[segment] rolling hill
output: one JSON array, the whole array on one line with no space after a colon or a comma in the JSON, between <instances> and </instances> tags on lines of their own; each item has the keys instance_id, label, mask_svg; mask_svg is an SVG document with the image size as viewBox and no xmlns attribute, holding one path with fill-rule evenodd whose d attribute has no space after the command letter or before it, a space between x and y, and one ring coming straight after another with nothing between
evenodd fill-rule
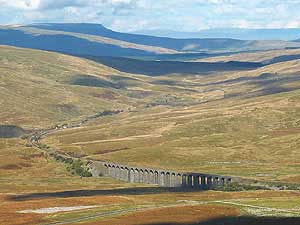
<instances>
[{"instance_id":1,"label":"rolling hill","mask_svg":"<svg viewBox=\"0 0 300 225\"><path fill-rule=\"evenodd\" d=\"M121 98L118 100L113 97L119 95L112 90L105 90L105 88L110 89L110 82L106 80L106 76L111 75L119 76L121 73L110 68L81 59L55 53L51 53L34 50L23 49L0 46L0 74L1 112L0 119L2 124L9 125L18 125L29 128L36 127L43 127L47 125L74 118L79 118L80 116L110 108L126 106L126 99ZM84 86L72 85L71 80L80 75L85 75L91 74L103 82L103 89L99 89L85 88Z\"/></svg>"},{"instance_id":2,"label":"rolling hill","mask_svg":"<svg viewBox=\"0 0 300 225\"><path fill-rule=\"evenodd\" d=\"M153 101L163 95L171 94L175 90L181 96L181 100L190 99L191 90L179 89L177 86L171 87L166 86L164 82L160 82L154 77L141 75L142 69L140 74L133 74L122 72L111 67L85 59L61 54L29 49L18 48L6 46L0 46L0 93L3 97L1 101L2 110L0 115L1 125L14 125L30 129L34 127L39 128L80 118L84 116L107 110L135 108L141 105L152 104Z\"/></svg>"},{"instance_id":3,"label":"rolling hill","mask_svg":"<svg viewBox=\"0 0 300 225\"><path fill-rule=\"evenodd\" d=\"M2 46L0 49L1 75L0 79L1 109L1 126L13 125L28 130L68 123L105 110L122 110L124 113L96 119L94 123L88 124L83 127L56 133L46 139L45 143L69 154L83 155L92 158L130 164L175 169L185 168L187 170L251 177L255 179L290 181L299 182L299 177L296 168L299 163L297 155L298 143L300 71L299 60L286 61L248 70L230 71L218 71L208 75L204 73L194 74L167 74L159 76L147 76L139 74L125 73L96 62L61 54ZM23 131L14 127L16 132ZM276 167L276 175L272 172ZM270 174L265 176L259 174Z\"/></svg>"},{"instance_id":4,"label":"rolling hill","mask_svg":"<svg viewBox=\"0 0 300 225\"><path fill-rule=\"evenodd\" d=\"M234 150L239 144L230 144L234 140L241 140L255 138L266 135L270 132L291 132L291 138L295 138L298 134L297 130L298 106L298 94L300 87L300 67L299 60L293 60L266 65L244 67L245 63L238 63L234 69L224 70L224 65L234 65L234 63L213 63L209 64L213 70L201 70L202 65L200 62L197 74L190 70L184 71L185 65L181 63L173 68L163 64L164 72L156 76L142 75L143 71L159 65L146 62L138 67L136 61L123 61L106 58L98 63L88 60L56 53L2 46L0 50L1 74L0 80L1 108L0 117L2 125L13 125L28 129L40 128L68 122L106 110L124 110L125 114L113 116L115 122L119 127L114 135L107 134L104 138L82 135L76 138L76 142L89 143L83 148L87 151L106 149L123 148L133 145L128 152L124 150L124 154L104 154L105 158L122 162L128 160L133 163L139 163L138 158L147 151L150 156L156 147L143 147L143 139L135 138L131 140L130 136L148 135L151 140L163 141L167 147L158 148L162 158L182 153L179 146L171 151L168 146L175 141L180 147L180 142L173 139L178 136L178 132L189 141L195 140L187 137L193 136L201 139L206 131L193 131L189 127L199 120L199 128L201 123L211 124L209 129L220 126L220 134L224 138L221 145L233 154L239 154ZM124 138L124 145L119 141L112 145L89 145L95 141L102 144L101 140L114 139L118 140ZM199 148L195 154L203 154L208 149L221 149L212 146L215 142L209 143L207 138L207 147ZM192 158L177 166L189 166L197 171L206 167L193 167L193 162ZM92 124L84 129L88 133L103 128L104 124L98 127ZM59 132L60 147L65 148L63 144L69 138L63 138L63 134ZM68 142L67 149L77 149L76 145ZM241 130L243 126L254 131L250 134ZM254 142L250 148L259 149L256 144L261 142ZM229 160L226 152L219 157L224 157L225 161ZM187 63L187 68L192 67L198 63ZM127 73L120 71L126 63ZM267 152L275 146L264 147ZM156 133L148 133L148 128L156 131ZM213 172L219 172L216 167L211 167ZM216 132L211 130L212 139ZM171 65L179 62L167 62ZM270 139L261 139L269 143ZM110 121L105 122L110 128ZM124 121L123 125L119 126L120 121ZM194 151L191 146L187 151ZM169 166L178 164L170 162ZM232 140L228 144L225 140ZM123 64L116 67L121 61ZM84 138L89 137L89 142ZM241 159L234 156L235 160ZM260 122L256 123L258 117Z\"/></svg>"},{"instance_id":5,"label":"rolling hill","mask_svg":"<svg viewBox=\"0 0 300 225\"><path fill-rule=\"evenodd\" d=\"M168 76L154 77L152 83L154 89L171 88L173 92L165 92L152 98L147 99L148 103L137 108L133 111L108 118L100 118L94 123L79 129L59 132L47 138L44 142L69 154L75 154L83 157L109 161L132 165L179 170L183 168L188 171L194 171L242 176L260 180L288 182L299 182L300 178L296 168L299 166L299 121L299 114L300 64L298 60L293 60L274 64L248 71L217 73L210 76Z\"/></svg>"},{"instance_id":6,"label":"rolling hill","mask_svg":"<svg viewBox=\"0 0 300 225\"><path fill-rule=\"evenodd\" d=\"M294 40L299 38L300 34L300 28L292 28L270 29L254 29L232 28L216 28L214 29L201 30L197 32L183 32L167 30L146 30L136 31L133 33L147 35L164 37L183 38L228 38L244 40L284 40L289 41Z\"/></svg>"},{"instance_id":7,"label":"rolling hill","mask_svg":"<svg viewBox=\"0 0 300 225\"><path fill-rule=\"evenodd\" d=\"M121 71L129 73L142 74L152 76L158 76L170 74L182 74L180 75L189 74L199 74L206 75L215 73L220 72L228 71L249 70L257 68L263 65L261 63L251 62L240 62L236 61L224 62L191 62L169 61L160 61L142 60L125 58L115 57L102 57L82 56L85 58L90 59L105 65Z\"/></svg>"},{"instance_id":8,"label":"rolling hill","mask_svg":"<svg viewBox=\"0 0 300 225\"><path fill-rule=\"evenodd\" d=\"M158 37L123 33L113 31L97 24L36 24L25 26L0 26L0 44L18 47L30 48L43 50L60 52L68 54L77 55L103 56L143 58L144 57L153 57L157 59L163 58L165 61L168 54L171 59L173 54L210 53L220 53L248 51L276 49L295 48L300 48L299 42L277 41L258 41L254 40L248 41L242 40L218 38L202 39L179 39Z\"/></svg>"},{"instance_id":9,"label":"rolling hill","mask_svg":"<svg viewBox=\"0 0 300 225\"><path fill-rule=\"evenodd\" d=\"M249 62L253 62L260 63L264 65L282 62L300 59L300 50L298 49L286 49L284 50L273 50L257 52L246 52L240 53L230 54L219 56L208 56L205 58L201 57L198 59L189 60L192 62L228 62L232 61Z\"/></svg>"},{"instance_id":10,"label":"rolling hill","mask_svg":"<svg viewBox=\"0 0 300 225\"><path fill-rule=\"evenodd\" d=\"M286 224L281 217L298 216L299 191L244 191L233 192L184 190L173 190L139 184L122 182L106 177L82 178L70 172L70 166L59 162L30 146L25 140L17 137L33 130L78 122L92 115L102 115L110 111L117 111L121 113L100 116L82 126L61 130L42 139L42 143L70 156L76 156L86 159L106 160L124 164L158 168L240 176L266 182L280 181L282 187L299 187L300 179L299 171L300 163L299 147L300 123L300 62L291 56L299 54L294 50L290 50L244 53L242 62L230 62L229 58L240 58L230 54L226 62L212 63L147 62L136 68L143 61L104 57L97 62L97 57L82 58L51 52L0 45L0 161L1 201L0 224L21 224L86 223L119 224L124 222L130 224L141 223L176 223L185 214L183 223L207 221L206 213L213 222L231 222L236 219L264 224L267 219L259 219L256 215L277 215L271 222ZM44 211L68 206L77 207L87 205L96 206L83 211L57 212L50 214L19 213L23 211L37 209ZM262 64L279 56L284 56L284 61ZM119 71L126 63L128 73ZM166 68L149 70L162 64ZM203 69L203 65L209 65L212 70ZM245 211L248 217L241 217ZM157 75L143 73L149 71Z\"/></svg>"},{"instance_id":11,"label":"rolling hill","mask_svg":"<svg viewBox=\"0 0 300 225\"><path fill-rule=\"evenodd\" d=\"M46 31L34 29L21 28L17 29L13 28L14 29L0 27L0 44L5 45L11 45L11 46L28 48L37 49L60 52L71 54L88 54L98 56L143 56L152 55L156 53L171 53L174 51L152 47L137 45L129 43L95 37L80 35L71 33Z\"/></svg>"},{"instance_id":12,"label":"rolling hill","mask_svg":"<svg viewBox=\"0 0 300 225\"><path fill-rule=\"evenodd\" d=\"M31 27L50 30L71 32L84 34L88 34L105 37L128 42L150 46L156 46L174 50L182 52L186 52L193 51L191 52L208 51L225 51L223 50L232 51L242 51L243 49L248 50L265 50L271 48L278 48L278 49L286 47L298 47L300 46L296 43L285 41L276 41L276 47L273 39L269 41L265 41L266 39L259 41L254 38L252 39L248 37L247 41L238 39L228 38L221 38L216 35L209 38L204 38L200 36L199 38L180 39L172 38L159 37L147 35L140 35L117 32L106 28L102 25L98 24L38 24L36 25L28 25ZM261 42L264 44L259 46ZM266 33L261 31L260 33Z\"/></svg>"},{"instance_id":13,"label":"rolling hill","mask_svg":"<svg viewBox=\"0 0 300 225\"><path fill-rule=\"evenodd\" d=\"M219 50L232 48L241 47L247 44L247 42L239 40L227 39L185 39L163 38L152 36L143 35L139 35L117 32L108 29L101 25L95 24L39 24L37 25L28 25L31 27L42 29L60 31L64 31L76 33L87 34L105 37L128 42L138 44L161 47L178 51L182 52L187 51L196 51L215 50Z\"/></svg>"}]
</instances>

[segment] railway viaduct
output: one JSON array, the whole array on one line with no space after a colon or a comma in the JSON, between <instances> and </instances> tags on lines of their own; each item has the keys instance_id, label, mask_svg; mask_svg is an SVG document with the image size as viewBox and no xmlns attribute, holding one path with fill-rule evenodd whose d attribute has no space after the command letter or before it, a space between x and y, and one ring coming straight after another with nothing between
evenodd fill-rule
<instances>
[{"instance_id":1,"label":"railway viaduct","mask_svg":"<svg viewBox=\"0 0 300 225\"><path fill-rule=\"evenodd\" d=\"M93 176L108 176L121 181L135 183L140 183L151 184L160 186L165 187L177 187L196 188L206 190L213 189L220 186L225 186L229 184L233 181L233 177L206 174L196 173L177 172L173 171L160 170L148 168L143 168L127 166L113 163L96 161L90 161L88 165L89 169Z\"/></svg>"},{"instance_id":2,"label":"railway viaduct","mask_svg":"<svg viewBox=\"0 0 300 225\"><path fill-rule=\"evenodd\" d=\"M90 160L86 161L88 169L94 177L104 176L108 176L121 181L133 183L141 183L157 185L163 187L179 187L194 188L206 190L213 189L217 187L225 186L229 184L233 181L239 182L238 178L234 178L232 177L198 173L180 172L147 168L143 168L128 166L107 162ZM39 145L39 140L43 137L53 132L56 132L57 128L51 128L40 132L35 134L29 138L29 142L34 146L40 149L42 149ZM65 159L72 159L58 153L53 149L43 149L48 153L58 156ZM75 125L70 125L63 129L69 128L76 127L80 126L80 123Z\"/></svg>"}]
</instances>

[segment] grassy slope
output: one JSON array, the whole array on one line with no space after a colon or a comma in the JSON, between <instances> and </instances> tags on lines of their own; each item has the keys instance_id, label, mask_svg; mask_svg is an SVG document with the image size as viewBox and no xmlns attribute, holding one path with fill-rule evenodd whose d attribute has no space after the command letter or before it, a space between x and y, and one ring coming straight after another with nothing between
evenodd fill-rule
<instances>
[{"instance_id":1,"label":"grassy slope","mask_svg":"<svg viewBox=\"0 0 300 225\"><path fill-rule=\"evenodd\" d=\"M252 52L238 53L230 55L205 58L203 59L193 60L191 61L202 62L218 62L222 61L223 62L234 61L255 62L262 62L270 60L276 57L288 55L298 55L300 54L300 50L298 49L292 49L288 50L272 50L266 51Z\"/></svg>"},{"instance_id":2,"label":"grassy slope","mask_svg":"<svg viewBox=\"0 0 300 225\"><path fill-rule=\"evenodd\" d=\"M114 107L109 101L102 98L93 97L93 92L101 94L101 90L90 90L76 86L64 85L65 80L77 74L88 73L109 74L115 72L107 68L90 64L85 61L62 55L30 50L17 49L8 47L0 47L1 75L1 87L0 91L1 95L1 113L0 117L1 123L8 124L13 124L25 126L43 126L80 116L85 113L98 111L107 107Z\"/></svg>"},{"instance_id":3,"label":"grassy slope","mask_svg":"<svg viewBox=\"0 0 300 225\"><path fill-rule=\"evenodd\" d=\"M299 42L279 41L246 41L230 39L175 39L146 36L142 36L115 32L107 30L102 33L97 27L93 28L93 32L85 32L88 25L73 24L72 26L66 29L57 28L49 26L35 26L31 27L23 26L18 27L14 26L0 26L0 31L3 35L0 43L5 43L14 46L33 48L47 50L64 52L68 54L102 56L141 56L152 56L156 54L174 54L182 52L188 53L197 52L231 52L248 51L276 49L295 48L300 47ZM74 46L82 46L79 52ZM57 43L65 43L57 48ZM93 51L96 47L98 51ZM91 44L94 48L90 48Z\"/></svg>"},{"instance_id":4,"label":"grassy slope","mask_svg":"<svg viewBox=\"0 0 300 225\"><path fill-rule=\"evenodd\" d=\"M247 41L232 39L223 38L193 39L179 39L140 35L116 32L108 29L98 24L37 24L28 27L40 28L41 30L62 31L67 31L76 33L87 34L91 34L97 36L112 38L112 39L150 46L156 46L179 51L186 52L213 51L227 51L256 50L279 49L287 47L299 47L299 44L296 42L282 41Z\"/></svg>"},{"instance_id":5,"label":"grassy slope","mask_svg":"<svg viewBox=\"0 0 300 225\"><path fill-rule=\"evenodd\" d=\"M169 49L161 47L151 46L133 43L114 39L110 38L93 35L76 33L77 32L70 32L50 30L46 30L28 27L21 27L16 30L20 30L30 34L54 35L68 35L88 40L93 42L97 42L110 45L115 45L124 48L130 48L160 54L170 54L179 53L175 50Z\"/></svg>"},{"instance_id":6,"label":"grassy slope","mask_svg":"<svg viewBox=\"0 0 300 225\"><path fill-rule=\"evenodd\" d=\"M137 112L123 114L112 118L99 119L98 124L91 124L85 128L67 131L56 134L46 140L51 145L55 145L66 152L74 152L94 158L141 166L157 167L193 171L229 174L269 180L278 180L292 182L300 182L300 177L298 172L300 164L299 157L299 140L300 131L299 127L300 109L299 92L300 84L299 79L300 63L296 60L267 66L254 71L220 74L209 77L188 77L173 76L168 78L168 82L174 82L178 87L193 90L191 97L194 101L189 102L191 106L175 105L176 99L162 95L158 102L168 102L163 106L152 108L138 108ZM269 75L264 77L264 73Z\"/></svg>"},{"instance_id":7,"label":"grassy slope","mask_svg":"<svg viewBox=\"0 0 300 225\"><path fill-rule=\"evenodd\" d=\"M12 124L30 127L43 127L87 115L107 109L120 108L126 108L130 100L129 98L121 97L117 90L112 88L105 83L111 76L118 78L122 73L110 68L85 60L60 54L31 50L20 49L2 46L0 49L0 60L1 64L0 69L1 77L0 81L1 105L1 111L0 118L1 124ZM88 75L99 79L105 84L100 88L89 87L70 84L73 79L79 76L86 76Z\"/></svg>"},{"instance_id":8,"label":"grassy slope","mask_svg":"<svg viewBox=\"0 0 300 225\"><path fill-rule=\"evenodd\" d=\"M244 95L233 99L223 99L225 93L240 92L246 94L256 86L245 81L233 84L221 83L213 88L208 84L235 77L245 76L245 72L232 74L218 74L209 77L201 76L182 77L177 75L154 78L125 74L89 61L53 53L4 47L0 47L0 72L1 111L0 124L15 124L25 127L44 127L64 122L110 108L132 108L130 112L126 111L118 116L105 117L81 129L62 132L45 140L54 146L59 146L60 150L81 152L96 158L107 159L132 164L204 171L212 171L229 174L251 175L268 171L269 179L276 179L275 175L279 175L278 180L293 177L290 181L299 182L298 167L299 132L298 128L299 108L299 92L295 91L247 99L241 99ZM203 222L223 217L229 222L238 215L253 216L299 216L299 192L252 192L230 193L212 192L178 193L153 191L107 178L78 178L67 173L65 166L43 156L38 150L24 147L25 141L18 139L0 139L0 224L37 224L77 219L83 216L94 216L100 213L123 209L131 209L145 207L158 207L139 212L134 211L116 215L83 220L84 224L136 224L184 222L188 223ZM67 81L77 78L78 74L88 74L105 81L123 81L126 88L115 89L110 87L87 87L70 85ZM98 205L95 209L47 214L18 214L19 210L37 209L46 207L77 206ZM72 110L58 112L56 104L69 104L77 106L80 113L74 115ZM285 74L281 72L275 76L285 77L297 72L297 65L292 66L295 62L278 67L295 68ZM16 194L24 197L31 193L45 193L33 198L17 201L12 197ZM262 71L246 72L247 76L258 76ZM294 81L283 84L290 87L299 85ZM226 161L242 161L246 164L233 163L227 165ZM72 191L69 197L59 192ZM138 188L130 190L135 194L126 192L127 188ZM114 190L104 195L102 190ZM146 108L150 104L161 106ZM106 153L114 149L119 151L112 153ZM135 79L124 81L124 77ZM78 190L84 190L80 194L76 194ZM269 210L260 207L273 207ZM178 216L185 212L185 217ZM246 223L252 218L245 218ZM120 140L105 141L116 138Z\"/></svg>"},{"instance_id":9,"label":"grassy slope","mask_svg":"<svg viewBox=\"0 0 300 225\"><path fill-rule=\"evenodd\" d=\"M300 178L297 172L299 164L297 154L299 131L299 74L300 66L297 60L270 65L256 70L230 73L218 73L208 76L183 76L179 74L170 76L152 77L123 73L90 61L54 53L5 47L1 47L1 91L3 109L0 114L1 124L10 124L28 128L45 127L78 119L106 109L125 109L124 114L99 119L96 123L83 128L56 134L46 141L51 145L56 145L61 150L91 157L124 163L174 169L248 176L269 180L278 179L298 182ZM71 85L74 80L77 85Z\"/></svg>"},{"instance_id":10,"label":"grassy slope","mask_svg":"<svg viewBox=\"0 0 300 225\"><path fill-rule=\"evenodd\" d=\"M176 85L172 87L162 84L154 83L161 78L153 78L141 75L126 74L100 64L90 61L78 58L55 53L24 49L4 46L0 46L0 60L1 64L0 69L1 76L0 83L0 92L3 97L0 101L2 106L0 117L1 124L11 124L30 127L43 127L57 123L65 122L72 119L76 119L107 109L125 109L132 108L152 102L162 95L166 95L175 91L180 95L182 99L193 101L193 98L189 97L191 90L179 89Z\"/></svg>"},{"instance_id":11,"label":"grassy slope","mask_svg":"<svg viewBox=\"0 0 300 225\"><path fill-rule=\"evenodd\" d=\"M126 183L118 182L109 178L80 178L67 173L64 165L58 163L49 158L45 158L37 149L25 148L23 140L15 139L0 139L0 181L1 185L0 192L0 223L8 225L39 224L47 224L51 222L58 222L67 223L67 221L82 220L80 224L132 224L167 223L199 223L221 218L229 222L237 216L246 216L245 221L251 221L252 216L277 216L276 220L281 221L280 217L300 216L299 210L299 192L288 192L260 191L229 193L215 192L173 192ZM92 209L79 210L70 212L59 212L47 214L21 214L17 211L57 207L91 206L98 206ZM262 225L265 219L258 218ZM126 210L119 214L117 210ZM72 224L78 224L75 222L68 222ZM136 209L144 209L137 212ZM108 215L98 216L104 213Z\"/></svg>"}]
</instances>

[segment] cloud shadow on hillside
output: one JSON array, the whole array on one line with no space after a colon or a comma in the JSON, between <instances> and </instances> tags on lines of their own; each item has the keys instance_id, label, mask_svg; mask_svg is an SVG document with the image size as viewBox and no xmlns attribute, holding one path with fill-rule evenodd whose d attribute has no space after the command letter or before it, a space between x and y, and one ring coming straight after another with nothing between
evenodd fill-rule
<instances>
[{"instance_id":1,"label":"cloud shadow on hillside","mask_svg":"<svg viewBox=\"0 0 300 225\"><path fill-rule=\"evenodd\" d=\"M294 217L254 217L240 216L238 217L222 217L205 221L200 222L186 223L161 223L143 224L146 225L299 225L300 223L300 218Z\"/></svg>"},{"instance_id":2,"label":"cloud shadow on hillside","mask_svg":"<svg viewBox=\"0 0 300 225\"><path fill-rule=\"evenodd\" d=\"M146 195L163 193L172 192L198 192L205 191L200 189L186 188L175 188L153 187L136 187L134 188L123 188L117 189L95 190L77 190L57 192L34 193L22 195L9 196L8 200L17 201L23 201L36 199L59 198L85 197L98 196L102 196L125 195Z\"/></svg>"},{"instance_id":3,"label":"cloud shadow on hillside","mask_svg":"<svg viewBox=\"0 0 300 225\"><path fill-rule=\"evenodd\" d=\"M98 57L86 55L74 55L92 60L123 72L134 74L141 74L149 76L161 76L171 74L197 74L208 75L212 73L228 71L240 71L253 70L258 68L262 66L262 63L244 62L233 61L227 62L192 62L170 61L147 61L121 57Z\"/></svg>"}]
</instances>

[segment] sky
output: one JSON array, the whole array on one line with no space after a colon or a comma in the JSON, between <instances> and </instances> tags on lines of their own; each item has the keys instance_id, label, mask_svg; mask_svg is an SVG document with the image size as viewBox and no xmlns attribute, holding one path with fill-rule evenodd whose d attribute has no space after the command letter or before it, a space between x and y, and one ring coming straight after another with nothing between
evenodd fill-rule
<instances>
[{"instance_id":1,"label":"sky","mask_svg":"<svg viewBox=\"0 0 300 225\"><path fill-rule=\"evenodd\" d=\"M140 30L169 30L193 32L205 29L220 28L300 28L300 0L0 0L0 24L4 25L9 24L23 24L57 22L80 23L78 22L93 23L98 23L115 30L129 32Z\"/></svg>"}]
</instances>

